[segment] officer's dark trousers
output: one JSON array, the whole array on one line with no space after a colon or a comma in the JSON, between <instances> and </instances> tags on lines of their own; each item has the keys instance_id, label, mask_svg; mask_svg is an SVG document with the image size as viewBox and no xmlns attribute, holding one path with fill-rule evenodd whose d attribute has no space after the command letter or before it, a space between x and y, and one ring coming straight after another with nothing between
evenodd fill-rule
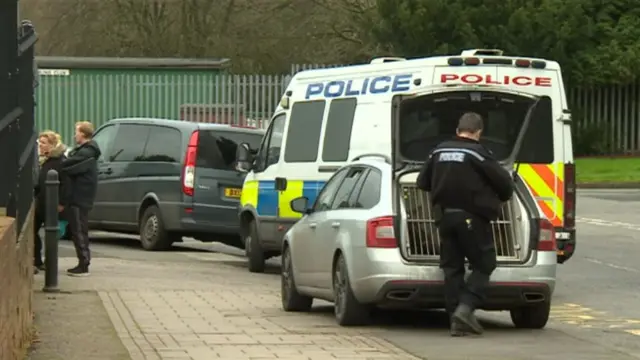
<instances>
[{"instance_id":1,"label":"officer's dark trousers","mask_svg":"<svg viewBox=\"0 0 640 360\"><path fill-rule=\"evenodd\" d=\"M474 309L480 306L484 300L485 293L490 277L496 266L496 254L492 234L490 222L460 210L445 210L439 225L441 241L440 266L443 270L445 275L445 291L446 309L451 314L460 303L465 304ZM472 272L465 282L465 258L469 260Z\"/></svg>"},{"instance_id":2,"label":"officer's dark trousers","mask_svg":"<svg viewBox=\"0 0 640 360\"><path fill-rule=\"evenodd\" d=\"M89 210L74 206L70 206L68 213L69 220L69 227L76 252L79 261L79 265L86 266L90 266L91 256L89 247L88 224L88 218Z\"/></svg>"}]
</instances>

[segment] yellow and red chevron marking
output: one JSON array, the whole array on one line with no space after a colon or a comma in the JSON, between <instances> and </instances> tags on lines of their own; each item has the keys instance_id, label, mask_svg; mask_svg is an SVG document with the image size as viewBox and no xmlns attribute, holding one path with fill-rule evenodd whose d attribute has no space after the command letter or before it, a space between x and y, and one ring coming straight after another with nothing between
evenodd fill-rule
<instances>
[{"instance_id":1,"label":"yellow and red chevron marking","mask_svg":"<svg viewBox=\"0 0 640 360\"><path fill-rule=\"evenodd\" d=\"M551 164L520 164L518 172L530 189L546 217L551 221L554 226L559 227L563 224L564 175L564 166L561 162Z\"/></svg>"}]
</instances>

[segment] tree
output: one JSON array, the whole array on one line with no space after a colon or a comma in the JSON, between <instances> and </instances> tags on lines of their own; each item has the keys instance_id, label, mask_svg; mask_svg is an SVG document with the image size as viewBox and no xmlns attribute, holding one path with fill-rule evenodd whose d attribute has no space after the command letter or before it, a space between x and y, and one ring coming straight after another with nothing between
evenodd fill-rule
<instances>
[{"instance_id":1,"label":"tree","mask_svg":"<svg viewBox=\"0 0 640 360\"><path fill-rule=\"evenodd\" d=\"M357 59L366 59L372 43L369 34L360 31L367 15L376 15L375 0L111 0L103 1L69 0L21 0L23 16L33 20L41 37L38 45L39 55L87 56L215 58L231 58L232 71L243 73L281 73L290 71L291 64L300 63L331 64L352 62Z\"/></svg>"},{"instance_id":2,"label":"tree","mask_svg":"<svg viewBox=\"0 0 640 360\"><path fill-rule=\"evenodd\" d=\"M634 0L611 0L607 2L594 0L377 0L378 14L381 21L371 29L378 41L389 44L398 55L413 56L427 56L439 54L453 54L467 48L502 48L509 54L526 55L556 60L563 66L565 78L573 86L589 86L633 83L640 75L640 11Z\"/></svg>"}]
</instances>

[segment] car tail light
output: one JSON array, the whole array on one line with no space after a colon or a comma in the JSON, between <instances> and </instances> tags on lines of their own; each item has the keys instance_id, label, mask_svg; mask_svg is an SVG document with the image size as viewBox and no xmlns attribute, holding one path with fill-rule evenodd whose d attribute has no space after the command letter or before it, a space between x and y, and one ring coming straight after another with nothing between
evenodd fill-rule
<instances>
[{"instance_id":1,"label":"car tail light","mask_svg":"<svg viewBox=\"0 0 640 360\"><path fill-rule=\"evenodd\" d=\"M184 162L183 166L182 177L182 189L184 194L189 196L193 196L194 192L195 172L197 149L199 134L197 130L192 133L187 148Z\"/></svg>"},{"instance_id":2,"label":"car tail light","mask_svg":"<svg viewBox=\"0 0 640 360\"><path fill-rule=\"evenodd\" d=\"M397 241L394 232L394 216L386 216L384 217L380 217L368 220L366 230L366 245L370 248L397 248Z\"/></svg>"},{"instance_id":3,"label":"car tail light","mask_svg":"<svg viewBox=\"0 0 640 360\"><path fill-rule=\"evenodd\" d=\"M575 226L576 195L576 189L575 164L564 164L564 207L563 211L564 215L564 228L574 228Z\"/></svg>"},{"instance_id":4,"label":"car tail light","mask_svg":"<svg viewBox=\"0 0 640 360\"><path fill-rule=\"evenodd\" d=\"M539 230L538 251L556 251L557 249L554 225L549 220L545 219L541 219L539 225Z\"/></svg>"}]
</instances>

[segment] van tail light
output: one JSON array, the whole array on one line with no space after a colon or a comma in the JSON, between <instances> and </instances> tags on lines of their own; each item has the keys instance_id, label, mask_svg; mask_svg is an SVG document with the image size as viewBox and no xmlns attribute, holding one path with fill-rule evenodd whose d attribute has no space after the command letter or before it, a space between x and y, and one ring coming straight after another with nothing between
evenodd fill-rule
<instances>
[{"instance_id":1,"label":"van tail light","mask_svg":"<svg viewBox=\"0 0 640 360\"><path fill-rule=\"evenodd\" d=\"M564 164L564 207L563 211L564 217L564 228L575 228L576 195L576 183L575 164Z\"/></svg>"},{"instance_id":2,"label":"van tail light","mask_svg":"<svg viewBox=\"0 0 640 360\"><path fill-rule=\"evenodd\" d=\"M398 244L394 232L394 216L386 216L371 219L367 221L366 232L366 246L369 248L397 248Z\"/></svg>"},{"instance_id":3,"label":"van tail light","mask_svg":"<svg viewBox=\"0 0 640 360\"><path fill-rule=\"evenodd\" d=\"M539 237L537 251L556 251L557 249L556 239L554 226L549 220L545 219L541 219L539 223Z\"/></svg>"},{"instance_id":4,"label":"van tail light","mask_svg":"<svg viewBox=\"0 0 640 360\"><path fill-rule=\"evenodd\" d=\"M184 194L190 196L194 196L195 170L196 162L197 150L199 135L197 130L192 133L186 151L182 174L182 189Z\"/></svg>"}]
</instances>

